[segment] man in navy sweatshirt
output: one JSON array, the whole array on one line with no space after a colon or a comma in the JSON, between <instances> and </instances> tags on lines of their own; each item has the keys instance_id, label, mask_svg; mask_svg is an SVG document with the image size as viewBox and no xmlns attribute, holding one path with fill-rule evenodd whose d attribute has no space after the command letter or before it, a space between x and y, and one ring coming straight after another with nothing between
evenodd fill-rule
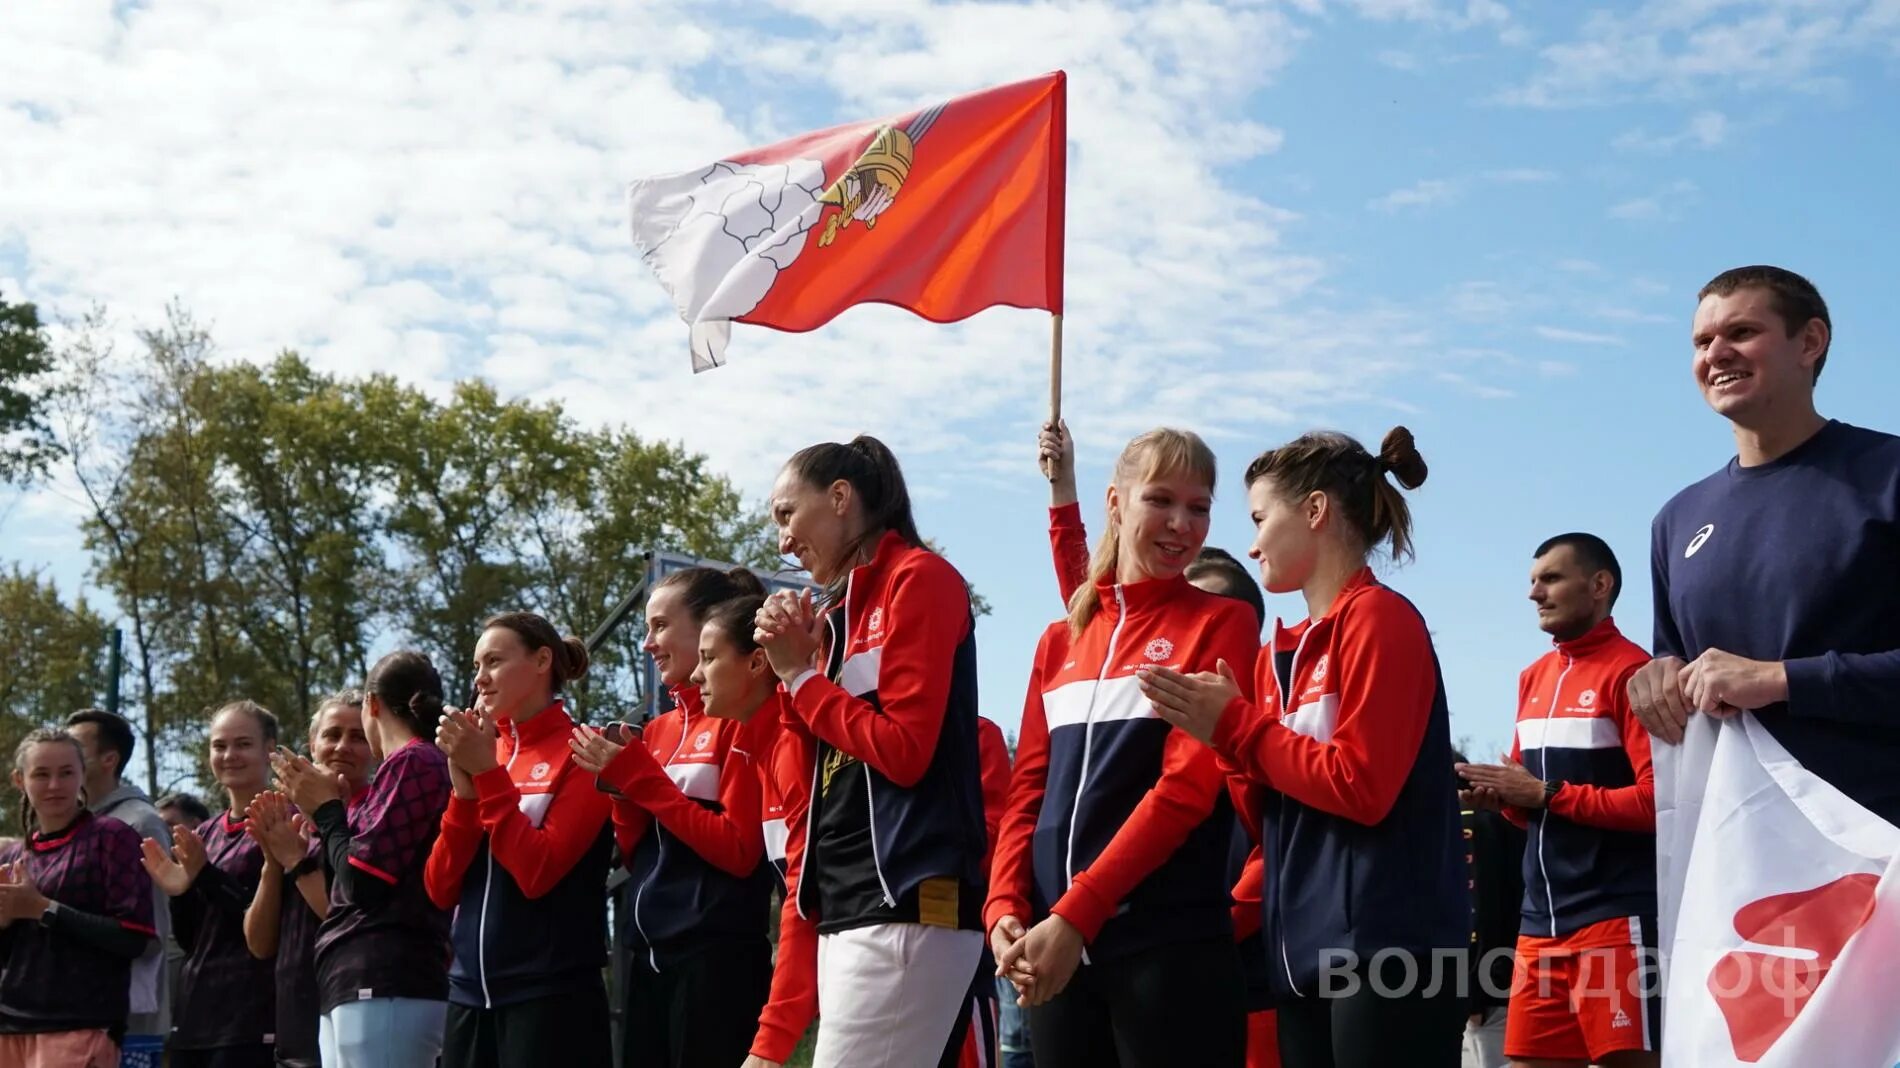
<instances>
[{"instance_id":1,"label":"man in navy sweatshirt","mask_svg":"<svg viewBox=\"0 0 1900 1068\"><path fill-rule=\"evenodd\" d=\"M1812 397L1831 342L1831 323L1823 299L1808 280L1778 267L1756 266L1727 270L1703 287L1694 320L1693 374L1708 404L1731 423L1738 454L1719 471L1679 492L1659 513L1651 530L1656 656L1628 684L1631 707L1648 729L1667 744L1679 743L1690 714L1724 716L1748 709L1806 767L1885 820L1900 825L1900 438L1821 417Z\"/></svg>"}]
</instances>

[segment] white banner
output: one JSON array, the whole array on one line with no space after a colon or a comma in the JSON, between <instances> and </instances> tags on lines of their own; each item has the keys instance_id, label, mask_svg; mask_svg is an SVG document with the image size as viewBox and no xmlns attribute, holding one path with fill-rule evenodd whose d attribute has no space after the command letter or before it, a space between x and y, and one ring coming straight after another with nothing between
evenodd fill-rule
<instances>
[{"instance_id":1,"label":"white banner","mask_svg":"<svg viewBox=\"0 0 1900 1068\"><path fill-rule=\"evenodd\" d=\"M1664 951L1663 1062L1666 1066L1769 1066L1773 1068L1900 1068L1900 830L1870 813L1798 763L1750 714L1723 721L1695 715L1680 747L1654 740L1661 947Z\"/></svg>"}]
</instances>

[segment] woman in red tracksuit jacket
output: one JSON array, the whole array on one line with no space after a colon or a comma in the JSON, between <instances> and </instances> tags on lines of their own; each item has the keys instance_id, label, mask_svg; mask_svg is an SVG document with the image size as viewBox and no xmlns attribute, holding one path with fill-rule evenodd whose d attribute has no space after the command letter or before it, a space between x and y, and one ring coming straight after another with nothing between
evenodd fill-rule
<instances>
[{"instance_id":1,"label":"woman in red tracksuit jacket","mask_svg":"<svg viewBox=\"0 0 1900 1068\"><path fill-rule=\"evenodd\" d=\"M1108 524L1068 618L1045 632L1034 661L1010 797L999 836L986 915L1000 970L1016 982L1028 1007L1035 1060L1043 1068L1121 1063L1125 1068L1183 1064L1236 1068L1244 1061L1245 1021L1240 960L1234 944L1225 863L1231 821L1224 781L1211 753L1155 716L1136 686L1136 668L1154 663L1196 672L1255 654L1257 626L1246 605L1192 587L1183 574L1204 543L1215 478L1214 455L1195 434L1163 428L1138 437L1120 455L1107 496Z\"/></svg>"},{"instance_id":2,"label":"woman in red tracksuit jacket","mask_svg":"<svg viewBox=\"0 0 1900 1068\"><path fill-rule=\"evenodd\" d=\"M1237 814L1230 837L1227 869L1233 900L1232 915L1246 981L1247 1029L1246 1068L1281 1068L1266 956L1261 935L1261 896L1264 879L1261 847L1252 839L1259 832ZM1065 420L1044 424L1039 437L1039 462L1050 483L1049 537L1060 592L1065 605L1087 581L1090 554L1076 488L1073 444ZM1189 582L1202 590L1244 602L1254 612L1257 632L1265 623L1265 604L1260 588L1244 567L1224 550L1205 546L1184 572Z\"/></svg>"},{"instance_id":3,"label":"woman in red tracksuit jacket","mask_svg":"<svg viewBox=\"0 0 1900 1068\"><path fill-rule=\"evenodd\" d=\"M714 606L762 587L749 571L693 567L667 574L653 589L646 604L647 649L676 706L647 723L640 737L621 745L589 727L577 728L571 743L579 763L615 792L614 819L620 854L631 875L621 900L630 917L623 930L630 964L622 1001L622 1068L694 1068L700 1064L735 1068L748 1053L752 1026L767 998L772 969L767 920L773 875L763 859L759 772L742 723L708 713L699 687L691 681L700 660L704 618Z\"/></svg>"},{"instance_id":4,"label":"woman in red tracksuit jacket","mask_svg":"<svg viewBox=\"0 0 1900 1068\"><path fill-rule=\"evenodd\" d=\"M757 1016L756 1032L749 1022L739 1027L741 1042L751 1042L744 1068L778 1068L789 1058L817 1012L816 933L796 909L796 883L804 833L806 769L800 766L794 748L781 744L781 721L789 709L780 682L755 639L755 619L764 602L763 589L749 572L737 568L731 578L748 592L708 609L700 626L697 663L688 682L698 690L706 717L730 723L737 731L732 746L750 755L758 778L757 811L762 831L764 854L785 893L770 994Z\"/></svg>"},{"instance_id":5,"label":"woman in red tracksuit jacket","mask_svg":"<svg viewBox=\"0 0 1900 1068\"><path fill-rule=\"evenodd\" d=\"M581 639L561 636L542 616L517 611L489 619L475 650L477 702L472 711L446 710L436 733L436 743L448 757L453 792L424 870L424 886L437 909L454 908L448 1010L441 1063L474 1068L533 1068L553 1064L606 1068L612 1057L603 975L606 959L606 914L603 888L611 861L610 800L575 762L569 744L574 726L559 695L563 685L585 674L589 657Z\"/></svg>"},{"instance_id":6,"label":"woman in red tracksuit jacket","mask_svg":"<svg viewBox=\"0 0 1900 1068\"><path fill-rule=\"evenodd\" d=\"M954 1065L982 943L985 831L980 782L974 625L967 586L954 567L921 543L900 466L881 441L863 435L848 444L824 443L799 451L782 470L769 501L783 551L795 556L827 592L827 607L816 611L809 595L774 594L759 613L757 639L790 696L784 743L794 747L810 781L803 867L793 899L803 917L816 923L821 1026L814 1061L817 1068L912 1065L942 1049L941 1063Z\"/></svg>"},{"instance_id":7,"label":"woman in red tracksuit jacket","mask_svg":"<svg viewBox=\"0 0 1900 1068\"><path fill-rule=\"evenodd\" d=\"M1388 543L1395 559L1410 555L1410 516L1405 500L1387 476L1412 489L1423 482L1427 470L1407 430L1394 428L1376 457L1346 435L1315 432L1262 454L1247 470L1249 502L1257 532L1253 548L1269 592L1302 592L1310 617L1293 628L1279 627L1255 665L1256 703L1235 680L1232 660L1214 672L1143 671L1143 688L1166 719L1211 745L1239 781L1265 847L1263 922L1276 987L1280 1051L1287 1068L1379 1068L1394 1064L1449 1068L1459 1063L1463 1012L1454 954L1469 943L1469 908L1444 688L1427 626L1412 604L1374 579L1367 564L1370 552Z\"/></svg>"}]
</instances>

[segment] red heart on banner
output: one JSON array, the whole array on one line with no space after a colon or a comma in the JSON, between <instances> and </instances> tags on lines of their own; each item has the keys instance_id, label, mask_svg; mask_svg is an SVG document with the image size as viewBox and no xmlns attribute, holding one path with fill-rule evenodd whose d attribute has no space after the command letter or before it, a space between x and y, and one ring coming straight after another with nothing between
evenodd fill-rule
<instances>
[{"instance_id":1,"label":"red heart on banner","mask_svg":"<svg viewBox=\"0 0 1900 1068\"><path fill-rule=\"evenodd\" d=\"M1708 987L1727 1023L1736 1057L1753 1064L1768 1052L1806 1006L1849 941L1871 919L1878 875L1852 874L1806 891L1771 895L1745 905L1735 913L1734 928L1747 942L1814 951L1815 960L1797 959L1749 950L1731 951L1718 961L1708 978Z\"/></svg>"}]
</instances>

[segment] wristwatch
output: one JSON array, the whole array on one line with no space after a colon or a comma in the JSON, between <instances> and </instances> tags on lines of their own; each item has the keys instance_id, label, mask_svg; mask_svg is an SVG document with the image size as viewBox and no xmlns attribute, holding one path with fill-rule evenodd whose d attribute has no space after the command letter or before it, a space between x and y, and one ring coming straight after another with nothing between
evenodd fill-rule
<instances>
[{"instance_id":1,"label":"wristwatch","mask_svg":"<svg viewBox=\"0 0 1900 1068\"><path fill-rule=\"evenodd\" d=\"M1548 780L1543 783L1544 795L1544 805L1547 809L1554 796L1566 785L1562 780Z\"/></svg>"},{"instance_id":2,"label":"wristwatch","mask_svg":"<svg viewBox=\"0 0 1900 1068\"><path fill-rule=\"evenodd\" d=\"M50 900L46 908L39 919L39 923L43 926L49 928L53 927L56 921L56 917L61 908L58 902Z\"/></svg>"}]
</instances>

